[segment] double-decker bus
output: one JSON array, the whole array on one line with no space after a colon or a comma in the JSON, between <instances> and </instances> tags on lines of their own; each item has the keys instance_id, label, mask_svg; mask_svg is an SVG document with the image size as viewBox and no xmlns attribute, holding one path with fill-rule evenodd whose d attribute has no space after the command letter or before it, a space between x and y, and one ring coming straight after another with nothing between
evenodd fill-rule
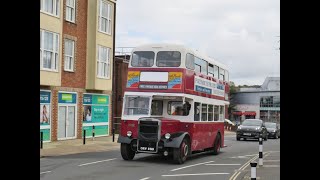
<instances>
[{"instance_id":1,"label":"double-decker bus","mask_svg":"<svg viewBox=\"0 0 320 180\"><path fill-rule=\"evenodd\" d=\"M165 44L151 44L134 48L130 58L126 88L124 95L123 107L121 121L121 131L117 142L121 144L121 155L124 160L132 160L136 153L143 153L160 154L171 157L177 163L182 165L192 153L210 150L215 155L220 152L220 148L224 147L224 120L227 116L227 112L229 87L229 74L226 66L205 55L181 45Z\"/></svg>"}]
</instances>

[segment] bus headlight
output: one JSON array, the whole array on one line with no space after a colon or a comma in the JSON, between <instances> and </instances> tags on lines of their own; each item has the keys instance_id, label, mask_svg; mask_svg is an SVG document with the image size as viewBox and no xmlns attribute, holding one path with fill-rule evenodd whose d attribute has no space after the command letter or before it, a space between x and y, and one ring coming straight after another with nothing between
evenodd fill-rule
<instances>
[{"instance_id":1,"label":"bus headlight","mask_svg":"<svg viewBox=\"0 0 320 180\"><path fill-rule=\"evenodd\" d=\"M131 131L127 131L127 136L130 137L132 136L132 132Z\"/></svg>"},{"instance_id":2,"label":"bus headlight","mask_svg":"<svg viewBox=\"0 0 320 180\"><path fill-rule=\"evenodd\" d=\"M168 133L165 134L165 139L170 139L171 135Z\"/></svg>"}]
</instances>

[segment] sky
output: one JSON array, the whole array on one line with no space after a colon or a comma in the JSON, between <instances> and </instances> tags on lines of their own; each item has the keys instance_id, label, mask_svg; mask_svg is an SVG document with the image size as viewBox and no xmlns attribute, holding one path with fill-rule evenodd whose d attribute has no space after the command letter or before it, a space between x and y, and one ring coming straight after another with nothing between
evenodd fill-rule
<instances>
[{"instance_id":1,"label":"sky","mask_svg":"<svg viewBox=\"0 0 320 180\"><path fill-rule=\"evenodd\" d=\"M116 35L116 47L118 51L120 47L134 47L145 44L152 43L168 43L181 44L203 53L228 66L231 81L235 82L236 85L261 85L266 77L280 77L280 52L278 49L280 45L280 0L117 0Z\"/></svg>"}]
</instances>

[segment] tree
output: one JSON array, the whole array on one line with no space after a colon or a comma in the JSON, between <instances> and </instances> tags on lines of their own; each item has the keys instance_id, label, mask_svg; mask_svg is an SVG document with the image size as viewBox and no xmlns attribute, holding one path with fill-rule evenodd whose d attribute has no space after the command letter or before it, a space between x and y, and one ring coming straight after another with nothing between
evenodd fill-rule
<instances>
[{"instance_id":1,"label":"tree","mask_svg":"<svg viewBox=\"0 0 320 180\"><path fill-rule=\"evenodd\" d=\"M229 116L229 118L236 109L236 104L234 102L234 98L235 94L239 91L239 88L235 86L234 82L230 81L230 94L229 99L230 103L228 108L228 112Z\"/></svg>"}]
</instances>

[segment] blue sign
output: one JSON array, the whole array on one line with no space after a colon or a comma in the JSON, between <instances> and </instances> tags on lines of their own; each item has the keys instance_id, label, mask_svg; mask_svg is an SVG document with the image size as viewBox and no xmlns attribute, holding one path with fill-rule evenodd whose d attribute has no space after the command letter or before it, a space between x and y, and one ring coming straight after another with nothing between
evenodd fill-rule
<instances>
[{"instance_id":1,"label":"blue sign","mask_svg":"<svg viewBox=\"0 0 320 180\"><path fill-rule=\"evenodd\" d=\"M51 92L44 91L40 91L40 103L46 103L50 104L50 101L51 97L50 99L51 95Z\"/></svg>"},{"instance_id":2,"label":"blue sign","mask_svg":"<svg viewBox=\"0 0 320 180\"><path fill-rule=\"evenodd\" d=\"M92 95L88 94L84 94L83 99L83 104L92 104Z\"/></svg>"},{"instance_id":3,"label":"blue sign","mask_svg":"<svg viewBox=\"0 0 320 180\"><path fill-rule=\"evenodd\" d=\"M77 98L76 94L72 93L59 93L58 96L58 102L61 103L75 104L76 102L76 96Z\"/></svg>"},{"instance_id":4,"label":"blue sign","mask_svg":"<svg viewBox=\"0 0 320 180\"><path fill-rule=\"evenodd\" d=\"M224 85L222 84L217 84L217 89L224 90Z\"/></svg>"},{"instance_id":5,"label":"blue sign","mask_svg":"<svg viewBox=\"0 0 320 180\"><path fill-rule=\"evenodd\" d=\"M211 89L196 85L196 91L203 92L203 93L212 94L212 90Z\"/></svg>"}]
</instances>

